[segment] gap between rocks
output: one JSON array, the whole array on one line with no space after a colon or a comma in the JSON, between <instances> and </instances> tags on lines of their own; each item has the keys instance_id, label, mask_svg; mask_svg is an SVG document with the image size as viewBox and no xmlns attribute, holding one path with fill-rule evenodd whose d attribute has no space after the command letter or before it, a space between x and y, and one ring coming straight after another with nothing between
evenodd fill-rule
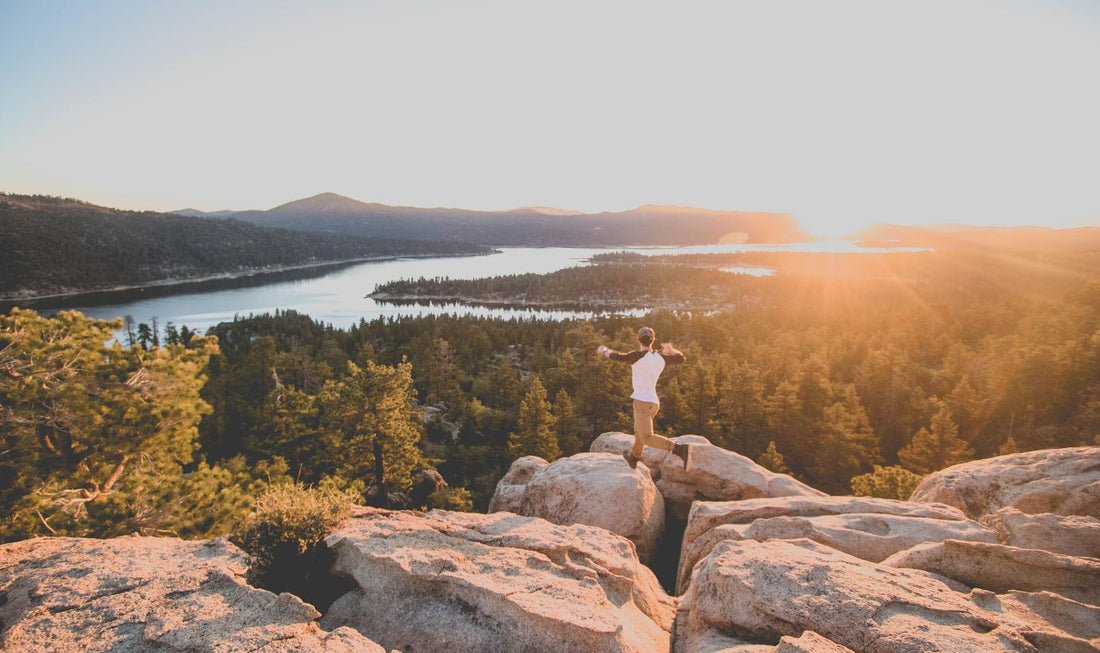
<instances>
[{"instance_id":1,"label":"gap between rocks","mask_svg":"<svg viewBox=\"0 0 1100 653\"><path fill-rule=\"evenodd\" d=\"M647 565L654 573L665 592L670 596L677 596L676 591L678 573L684 533L687 525L687 521L674 516L671 506L666 500L665 527L654 554Z\"/></svg>"},{"instance_id":2,"label":"gap between rocks","mask_svg":"<svg viewBox=\"0 0 1100 653\"><path fill-rule=\"evenodd\" d=\"M345 594L358 588L358 584L350 578L333 574L331 570L335 560L335 555L323 541L304 554L284 557L268 571L262 572L250 567L246 580L253 586L278 594L286 592L294 595L303 601L313 606L323 616L337 599Z\"/></svg>"}]
</instances>

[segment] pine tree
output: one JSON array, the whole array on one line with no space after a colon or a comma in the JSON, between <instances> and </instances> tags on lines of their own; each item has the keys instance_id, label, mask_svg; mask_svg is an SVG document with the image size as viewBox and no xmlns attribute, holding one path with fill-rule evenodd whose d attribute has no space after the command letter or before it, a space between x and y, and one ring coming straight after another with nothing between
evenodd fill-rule
<instances>
[{"instance_id":1,"label":"pine tree","mask_svg":"<svg viewBox=\"0 0 1100 653\"><path fill-rule=\"evenodd\" d=\"M137 325L137 341L144 350L148 351L153 344L154 338L152 330L147 323L142 322Z\"/></svg>"},{"instance_id":2,"label":"pine tree","mask_svg":"<svg viewBox=\"0 0 1100 653\"><path fill-rule=\"evenodd\" d=\"M407 489L411 484L414 473L426 465L419 447L423 428L414 404L415 392L412 385L411 365L404 361L396 366L379 365L368 361L364 367L348 362L346 376L340 380L328 380L317 397L323 411L320 426L327 467L333 473L346 479L373 478L378 497L385 498L390 491Z\"/></svg>"},{"instance_id":3,"label":"pine tree","mask_svg":"<svg viewBox=\"0 0 1100 653\"><path fill-rule=\"evenodd\" d=\"M565 388L559 390L555 396L552 411L558 443L562 456L570 456L581 451L584 445L578 434L573 403Z\"/></svg>"},{"instance_id":4,"label":"pine tree","mask_svg":"<svg viewBox=\"0 0 1100 653\"><path fill-rule=\"evenodd\" d=\"M828 492L835 493L841 492L848 488L851 477L881 462L880 444L860 403L854 387L849 384L840 400L825 409L818 436L813 441L814 453L806 473L817 486Z\"/></svg>"},{"instance_id":5,"label":"pine tree","mask_svg":"<svg viewBox=\"0 0 1100 653\"><path fill-rule=\"evenodd\" d=\"M770 439L771 433L767 424L767 407L764 396L764 386L757 371L750 365L740 361L732 369L728 378L719 385L715 409L715 418L718 430L715 443L725 448L737 451L751 457L762 453Z\"/></svg>"},{"instance_id":6,"label":"pine tree","mask_svg":"<svg viewBox=\"0 0 1100 653\"><path fill-rule=\"evenodd\" d=\"M630 379L629 370L617 363L610 362L595 354L597 348L605 340L587 321L566 333L567 339L576 363L577 389L574 395L577 412L587 418L588 435L592 437L616 427L620 422L621 412L630 393L628 387Z\"/></svg>"},{"instance_id":7,"label":"pine tree","mask_svg":"<svg viewBox=\"0 0 1100 653\"><path fill-rule=\"evenodd\" d=\"M778 473L789 474L790 471L786 464L782 455L777 449L774 441L770 441L765 452L756 460L757 464L773 472Z\"/></svg>"},{"instance_id":8,"label":"pine tree","mask_svg":"<svg viewBox=\"0 0 1100 653\"><path fill-rule=\"evenodd\" d=\"M546 398L546 391L537 375L532 377L529 387L520 405L518 421L518 431L509 435L509 454L517 458L528 455L534 455L549 461L555 460L561 456L556 434L554 430L555 421Z\"/></svg>"},{"instance_id":9,"label":"pine tree","mask_svg":"<svg viewBox=\"0 0 1100 653\"><path fill-rule=\"evenodd\" d=\"M927 474L971 459L974 452L970 449L965 441L957 437L957 427L954 423L950 409L942 400L934 399L932 403L938 408L931 421L930 428L923 428L915 434L910 442L898 452L899 460L904 467L918 474Z\"/></svg>"},{"instance_id":10,"label":"pine tree","mask_svg":"<svg viewBox=\"0 0 1100 653\"><path fill-rule=\"evenodd\" d=\"M194 461L198 421L211 407L199 398L206 361L218 348L213 339L197 338L190 349L174 346L146 351L139 347L103 346L123 323L91 320L72 310L47 319L30 311L14 309L9 316L0 317L0 418L6 452L0 475L13 477L14 483L0 492L0 513L8 517L0 526L0 538L47 534L106 536L171 527L165 506L177 498L183 465Z\"/></svg>"},{"instance_id":11,"label":"pine tree","mask_svg":"<svg viewBox=\"0 0 1100 653\"><path fill-rule=\"evenodd\" d=\"M1013 454L1018 452L1018 448L1015 440L1010 435L998 449L997 455L1000 456Z\"/></svg>"},{"instance_id":12,"label":"pine tree","mask_svg":"<svg viewBox=\"0 0 1100 653\"><path fill-rule=\"evenodd\" d=\"M801 402L799 398L797 385L790 381L784 381L779 384L774 392L767 398L765 406L768 430L773 436L778 445L787 451L791 451L797 442L800 434L805 433L808 429L807 421L803 415Z\"/></svg>"}]
</instances>

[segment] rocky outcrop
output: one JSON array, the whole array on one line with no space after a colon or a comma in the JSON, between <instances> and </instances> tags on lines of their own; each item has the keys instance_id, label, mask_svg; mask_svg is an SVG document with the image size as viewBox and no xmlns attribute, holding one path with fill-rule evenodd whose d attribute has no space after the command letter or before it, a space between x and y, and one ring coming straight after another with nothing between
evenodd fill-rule
<instances>
[{"instance_id":1,"label":"rocky outcrop","mask_svg":"<svg viewBox=\"0 0 1100 653\"><path fill-rule=\"evenodd\" d=\"M926 572L867 562L807 540L721 542L698 566L677 618L677 653L718 653L751 643L777 646L783 637L798 637L808 630L855 652L923 653L933 651L1089 651L1100 645L1100 610L1050 594L1012 593L1000 596L981 589L965 594L961 586Z\"/></svg>"},{"instance_id":2,"label":"rocky outcrop","mask_svg":"<svg viewBox=\"0 0 1100 653\"><path fill-rule=\"evenodd\" d=\"M0 546L0 651L405 651L536 651L724 653L861 653L935 651L1096 651L1100 647L1100 522L1096 515L1096 447L1031 453L957 466L934 475L908 502L856 497L830 497L688 435L680 439L697 443L693 469L684 474L679 461L651 449L635 471L618 455L633 438L612 432L597 439L596 451L549 463L533 456L517 460L497 488L490 515L362 509L326 541L341 588L351 587L323 616L294 596L272 594L245 583L246 556L226 541L188 542L165 538L124 537L112 540L40 539ZM666 505L687 511L679 578L682 601L668 597L638 556L652 556ZM442 479L424 474L424 492L440 486ZM925 502L937 496L951 503Z\"/></svg>"},{"instance_id":3,"label":"rocky outcrop","mask_svg":"<svg viewBox=\"0 0 1100 653\"><path fill-rule=\"evenodd\" d=\"M558 524L584 524L603 528L627 538L635 544L639 558L645 563L651 558L664 531L665 519L664 501L644 468L631 469L620 456L597 453L582 453L538 467L539 458L527 457L517 460L505 478L511 477L512 483L498 486L496 496L502 497L495 506L511 506L516 514L539 517ZM527 477L525 485L514 482ZM511 488L522 488L521 494Z\"/></svg>"},{"instance_id":4,"label":"rocky outcrop","mask_svg":"<svg viewBox=\"0 0 1100 653\"><path fill-rule=\"evenodd\" d=\"M967 518L958 510L949 506L860 497L780 497L729 502L696 502L692 508L683 540L677 587L682 592L686 589L693 567L710 553L718 543L727 540L809 539L868 561L877 562L920 543L950 539L997 543L996 533Z\"/></svg>"},{"instance_id":5,"label":"rocky outcrop","mask_svg":"<svg viewBox=\"0 0 1100 653\"><path fill-rule=\"evenodd\" d=\"M0 546L0 650L24 653L56 653L94 651L183 651L193 652L298 651L386 653L382 648L359 633L344 627L328 633L317 627L318 611L290 594L277 595L249 586L243 579L248 565L244 553L224 540L197 542L166 538L126 537L105 540L66 538L41 538Z\"/></svg>"},{"instance_id":6,"label":"rocky outcrop","mask_svg":"<svg viewBox=\"0 0 1100 653\"><path fill-rule=\"evenodd\" d=\"M1068 556L1035 549L1025 549L997 544L948 540L943 542L922 544L888 558L884 565L924 570L959 581L967 585L1001 593L1013 590L1054 592L1085 603L1100 605L1100 559Z\"/></svg>"},{"instance_id":7,"label":"rocky outcrop","mask_svg":"<svg viewBox=\"0 0 1100 653\"><path fill-rule=\"evenodd\" d=\"M1051 513L1062 515L1080 515L1100 518L1100 447L1076 447L1062 449L1034 451L969 462L933 473L922 482L910 497L911 501L943 503L957 507L975 519L1009 506L1028 514Z\"/></svg>"},{"instance_id":8,"label":"rocky outcrop","mask_svg":"<svg viewBox=\"0 0 1100 653\"><path fill-rule=\"evenodd\" d=\"M582 525L559 526L541 519L504 512L487 515L433 511L429 513L395 512L364 509L325 541L336 556L335 572L352 577L359 588L336 600L322 621L327 627L349 625L389 648L405 651L492 651L499 653L548 650L584 653L620 651L651 652L667 651L676 602L663 593L652 573L638 561L630 541L600 528Z\"/></svg>"},{"instance_id":9,"label":"rocky outcrop","mask_svg":"<svg viewBox=\"0 0 1100 653\"><path fill-rule=\"evenodd\" d=\"M677 438L677 442L692 444L692 468L685 472L681 460L667 452L647 447L642 457L663 497L669 502L669 508L678 519L686 519L692 503L697 500L724 501L783 496L827 496L822 492L806 485L787 475L774 473L758 465L749 458L713 445L706 438L696 435L687 435ZM605 452L620 455L633 447L634 436L619 432L609 432L598 436L589 449L594 452Z\"/></svg>"},{"instance_id":10,"label":"rocky outcrop","mask_svg":"<svg viewBox=\"0 0 1100 653\"><path fill-rule=\"evenodd\" d=\"M994 513L983 516L979 522L997 532L1002 544L1023 548L1039 549L1067 555L1100 558L1100 519L1093 517L1055 515L1050 513L1029 515L1013 508L1004 508Z\"/></svg>"},{"instance_id":11,"label":"rocky outcrop","mask_svg":"<svg viewBox=\"0 0 1100 653\"><path fill-rule=\"evenodd\" d=\"M549 464L545 459L535 456L524 456L514 461L509 470L496 486L494 494L488 507L489 512L508 512L519 513L526 488L526 486L536 474L546 468Z\"/></svg>"}]
</instances>

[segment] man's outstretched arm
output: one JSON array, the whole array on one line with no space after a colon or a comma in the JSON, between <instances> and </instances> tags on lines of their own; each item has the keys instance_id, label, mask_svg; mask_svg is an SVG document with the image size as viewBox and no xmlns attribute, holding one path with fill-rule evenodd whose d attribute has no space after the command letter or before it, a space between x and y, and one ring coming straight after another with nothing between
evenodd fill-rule
<instances>
[{"instance_id":1,"label":"man's outstretched arm","mask_svg":"<svg viewBox=\"0 0 1100 653\"><path fill-rule=\"evenodd\" d=\"M686 358L682 352L677 349L670 343L662 343L660 353L667 364L681 364L685 362Z\"/></svg>"},{"instance_id":2,"label":"man's outstretched arm","mask_svg":"<svg viewBox=\"0 0 1100 653\"><path fill-rule=\"evenodd\" d=\"M632 364L641 358L645 355L645 351L639 350L624 353L615 351L603 345L597 349L597 354L614 361L621 362L628 364Z\"/></svg>"}]
</instances>

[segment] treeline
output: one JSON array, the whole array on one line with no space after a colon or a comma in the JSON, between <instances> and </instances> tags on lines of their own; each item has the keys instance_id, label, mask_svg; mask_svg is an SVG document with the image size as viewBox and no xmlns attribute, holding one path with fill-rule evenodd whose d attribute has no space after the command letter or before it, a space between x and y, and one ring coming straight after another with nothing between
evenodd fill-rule
<instances>
[{"instance_id":1,"label":"treeline","mask_svg":"<svg viewBox=\"0 0 1100 653\"><path fill-rule=\"evenodd\" d=\"M50 533L170 532L194 536L223 532L246 511L255 490L287 478L353 492L367 503L406 502L420 469L438 469L452 487L409 502L414 505L485 509L497 481L514 458L530 453L552 458L584 450L601 431L631 429L629 371L593 354L598 344L629 350L639 324L653 325L660 341L672 341L687 354L688 364L669 368L661 379L658 431L672 435L695 433L830 492L904 497L922 475L968 459L1041 448L1100 443L1100 278L1075 254L1059 265L1035 266L1033 260L999 256L959 259L946 255L938 260L955 282L931 282L910 268L895 276L780 275L752 280L760 287L759 300L709 314L658 311L641 318L616 317L562 321L440 316L366 322L341 330L293 312L237 319L210 330L216 341L192 336L162 347L103 347L113 326L66 314L50 319L16 311L0 329L0 400L4 445L0 458L0 508L10 516L0 533L4 538Z\"/></svg>"},{"instance_id":2,"label":"treeline","mask_svg":"<svg viewBox=\"0 0 1100 653\"><path fill-rule=\"evenodd\" d=\"M136 285L165 280L375 256L486 253L488 248L453 242L400 241L266 228L235 220L219 220L149 212L124 211L101 207L74 200L50 197L0 194L0 295L43 294Z\"/></svg>"},{"instance_id":3,"label":"treeline","mask_svg":"<svg viewBox=\"0 0 1100 653\"><path fill-rule=\"evenodd\" d=\"M264 399L274 388L273 368L281 381L312 393L329 374L339 375L345 360L409 361L420 402L441 408L429 429L429 453L449 481L470 488L477 506L483 508L499 476L535 432L554 433L554 442L541 447L566 454L584 449L598 433L611 429L629 430L629 373L591 354L601 341L623 350L633 346L633 331L643 321L656 327L659 340L672 340L688 354L689 364L669 369L661 382L662 408L657 424L665 434L702 434L715 443L789 471L817 487L832 492L849 492L852 478L882 468L884 477L905 471L909 479L966 460L1010 451L1095 443L1100 424L1100 282L1064 285L1054 276L1047 295L996 293L987 297L949 287L879 281L817 278L771 279L770 299L729 312L701 316L662 312L640 319L615 317L586 321L491 320L471 317L431 317L363 323L347 331L335 330L292 313L241 320L216 328L224 359L207 386L224 392L224 420L203 423L209 451L248 452L248 437L262 440L271 429L264 416ZM521 424L523 412L546 414L541 423Z\"/></svg>"},{"instance_id":4,"label":"treeline","mask_svg":"<svg viewBox=\"0 0 1100 653\"><path fill-rule=\"evenodd\" d=\"M396 302L460 302L470 304L586 309L645 309L657 307L709 311L738 306L746 302L759 301L766 286L754 277L709 269L694 269L682 266L634 263L627 265L600 265L568 268L547 274L520 274L468 280L438 277L395 281L377 286L371 296L377 300Z\"/></svg>"}]
</instances>

